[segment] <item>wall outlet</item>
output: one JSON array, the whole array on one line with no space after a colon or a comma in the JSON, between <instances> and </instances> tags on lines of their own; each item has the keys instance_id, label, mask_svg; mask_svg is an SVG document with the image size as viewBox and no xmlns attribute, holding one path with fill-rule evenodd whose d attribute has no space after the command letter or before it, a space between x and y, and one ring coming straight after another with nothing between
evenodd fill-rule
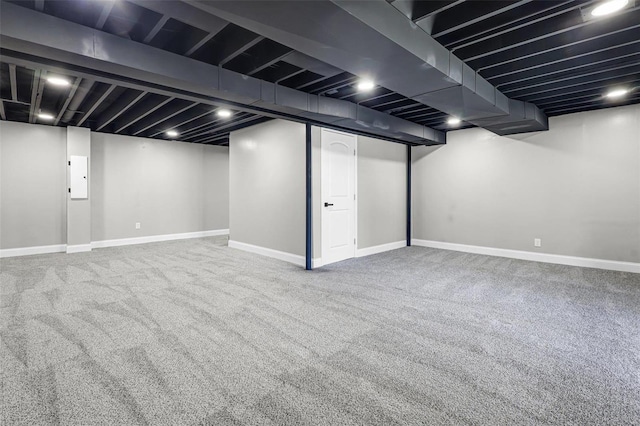
<instances>
[{"instance_id":1,"label":"wall outlet","mask_svg":"<svg viewBox=\"0 0 640 426\"><path fill-rule=\"evenodd\" d=\"M139 229L141 228L141 224L138 222L136 223L135 224L135 229Z\"/></svg>"},{"instance_id":2,"label":"wall outlet","mask_svg":"<svg viewBox=\"0 0 640 426\"><path fill-rule=\"evenodd\" d=\"M537 247L541 247L541 239L537 238L535 238L534 241L534 246Z\"/></svg>"}]
</instances>

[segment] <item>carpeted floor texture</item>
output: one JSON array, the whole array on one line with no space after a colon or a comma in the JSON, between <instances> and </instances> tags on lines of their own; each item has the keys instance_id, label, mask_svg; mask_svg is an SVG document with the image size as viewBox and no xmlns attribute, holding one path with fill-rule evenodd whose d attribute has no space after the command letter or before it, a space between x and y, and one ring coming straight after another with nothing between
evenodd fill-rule
<instances>
[{"instance_id":1,"label":"carpeted floor texture","mask_svg":"<svg viewBox=\"0 0 640 426\"><path fill-rule=\"evenodd\" d=\"M640 425L640 275L522 261L414 247L342 262L310 272L280 261L227 248L226 236L105 249L75 255L55 254L1 260L0 372L1 382L0 424L128 425L357 424L500 424Z\"/></svg>"}]
</instances>

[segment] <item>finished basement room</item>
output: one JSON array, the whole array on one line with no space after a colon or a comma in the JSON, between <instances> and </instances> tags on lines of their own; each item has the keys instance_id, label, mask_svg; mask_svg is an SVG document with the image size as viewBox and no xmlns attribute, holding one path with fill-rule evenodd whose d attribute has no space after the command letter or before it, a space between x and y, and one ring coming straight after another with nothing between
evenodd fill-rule
<instances>
[{"instance_id":1,"label":"finished basement room","mask_svg":"<svg viewBox=\"0 0 640 426\"><path fill-rule=\"evenodd\" d=\"M640 7L636 0L311 0L307 1L135 0L0 0L0 425L474 425L521 424L640 425Z\"/></svg>"}]
</instances>

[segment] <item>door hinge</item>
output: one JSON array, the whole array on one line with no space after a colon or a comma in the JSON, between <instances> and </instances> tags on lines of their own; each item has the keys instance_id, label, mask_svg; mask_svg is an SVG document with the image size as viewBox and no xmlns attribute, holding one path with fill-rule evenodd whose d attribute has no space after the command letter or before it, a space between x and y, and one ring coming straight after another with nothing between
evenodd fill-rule
<instances>
[{"instance_id":1,"label":"door hinge","mask_svg":"<svg viewBox=\"0 0 640 426\"><path fill-rule=\"evenodd\" d=\"M71 164L71 162L69 160L68 163L69 167Z\"/></svg>"},{"instance_id":2,"label":"door hinge","mask_svg":"<svg viewBox=\"0 0 640 426\"><path fill-rule=\"evenodd\" d=\"M354 237L354 246L356 243L356 239Z\"/></svg>"},{"instance_id":3,"label":"door hinge","mask_svg":"<svg viewBox=\"0 0 640 426\"><path fill-rule=\"evenodd\" d=\"M70 193L71 192L71 188L68 188L68 192Z\"/></svg>"},{"instance_id":4,"label":"door hinge","mask_svg":"<svg viewBox=\"0 0 640 426\"><path fill-rule=\"evenodd\" d=\"M352 199L356 200L356 194L354 194L354 198Z\"/></svg>"},{"instance_id":5,"label":"door hinge","mask_svg":"<svg viewBox=\"0 0 640 426\"><path fill-rule=\"evenodd\" d=\"M356 156L356 150L354 150L354 156Z\"/></svg>"}]
</instances>

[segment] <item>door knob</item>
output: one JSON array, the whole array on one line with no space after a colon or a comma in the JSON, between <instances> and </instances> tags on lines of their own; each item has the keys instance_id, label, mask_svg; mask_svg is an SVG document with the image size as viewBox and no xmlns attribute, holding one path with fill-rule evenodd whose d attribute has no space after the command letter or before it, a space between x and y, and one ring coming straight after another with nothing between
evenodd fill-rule
<instances>
[{"instance_id":1,"label":"door knob","mask_svg":"<svg viewBox=\"0 0 640 426\"><path fill-rule=\"evenodd\" d=\"M324 205L326 207L335 205L332 203L325 202Z\"/></svg>"}]
</instances>

